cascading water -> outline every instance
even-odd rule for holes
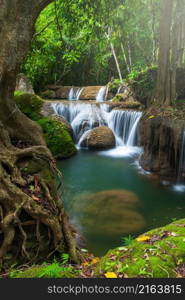
[[[178,172],[177,183],[174,187],[175,190],[181,192],[185,192],[185,130],[183,130],[182,137],[181,151],[180,156]]]
[[[140,119],[142,115],[142,112],[133,111],[115,110],[111,110],[110,106],[106,104],[102,104],[98,105],[94,104],[74,103],[67,104],[55,103],[52,106],[56,114],[63,116],[71,125],[73,129],[75,141],[79,147],[88,131],[96,127],[103,126],[108,126],[113,132],[116,138],[116,154],[113,149],[106,152],[115,155],[124,155],[131,154],[137,152],[140,148],[137,147],[138,143],[138,124]]]
[[[71,88],[69,92],[68,100],[73,101],[74,100],[75,101],[79,100],[82,92],[84,88],[78,88],[76,91],[75,88]]]
[[[137,144],[137,126],[141,117],[142,113],[140,112],[133,111],[129,111],[113,110],[110,115],[108,125],[112,130],[114,133],[116,137],[117,146],[136,146]]]
[[[98,102],[102,102],[105,101],[105,97],[107,88],[108,87],[105,86],[101,87],[96,97],[96,101]]]
[[[52,106],[56,114],[63,116],[71,125],[73,129],[75,141],[80,147],[80,144],[83,139],[82,137],[86,131],[93,129],[95,127],[103,126],[107,126],[106,113],[103,109],[101,109],[96,105],[90,104],[78,103],[64,104],[56,103],[52,105]]]

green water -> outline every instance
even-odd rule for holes
[[[58,166],[62,172],[64,177],[64,187],[63,198],[66,209],[73,223],[75,223],[81,232],[85,237],[88,249],[96,255],[103,255],[109,249],[121,245],[120,238],[129,234],[135,236],[148,230],[168,223],[177,218],[183,218],[185,215],[185,194],[175,192],[172,188],[164,186],[154,181],[150,180],[147,175],[140,174],[138,168],[133,163],[135,159],[128,157],[114,157],[101,155],[99,152],[92,152],[85,150],[80,150],[77,155],[67,160],[58,162]],[[133,203],[130,208],[120,206],[122,201],[118,196],[114,206],[114,198],[109,209],[105,198],[101,203],[95,193],[102,191],[110,191],[112,190],[127,190],[133,192],[138,199],[137,204]]]

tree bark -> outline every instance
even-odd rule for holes
[[[172,16],[173,4],[173,0],[162,0],[161,5],[160,31],[159,52],[159,60],[158,64],[159,64],[157,77],[157,81],[155,97],[155,102],[156,102],[162,105],[171,105],[172,101],[171,94],[171,88],[170,59],[171,36]]]
[[[30,259],[30,254],[26,248],[26,244],[28,233],[23,227],[23,223],[22,215],[26,214],[29,222],[35,223],[35,243],[39,242],[37,257],[40,247],[39,228],[44,226],[46,232],[53,238],[46,251],[46,258],[50,252],[63,251],[68,251],[74,261],[77,261],[75,242],[62,205],[59,201],[55,184],[48,182],[48,176],[55,178],[57,172],[54,159],[45,144],[40,127],[35,123],[22,114],[15,104],[13,97],[16,83],[16,77],[29,49],[31,40],[34,33],[34,26],[37,18],[40,13],[52,0],[0,0],[0,39],[1,43],[0,52],[0,260],[5,261],[8,250],[14,255],[12,251],[16,249],[17,256],[23,257],[26,261]],[[23,170],[28,165],[35,160],[40,169],[30,174],[25,174]],[[40,191],[39,198],[37,197],[29,190],[30,184],[35,186],[35,191]],[[23,140],[24,149],[19,149],[15,141]],[[49,172],[46,177],[43,175],[44,169]],[[44,163],[45,167],[41,167]],[[20,240],[22,244],[20,248]]]

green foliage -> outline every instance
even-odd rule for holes
[[[153,66],[149,68],[145,68],[144,70],[137,72],[139,71],[135,71],[131,73],[130,73],[126,80],[127,80],[128,83],[132,88],[134,92],[136,97],[141,103],[146,104],[149,99],[151,99],[156,83],[157,73],[157,67],[155,66]]]
[[[121,102],[125,100],[124,97],[124,95],[122,94],[116,94],[114,98],[113,97],[112,102]]]
[[[116,94],[119,88],[122,84],[122,82],[118,79],[114,79],[113,81],[109,82],[108,86],[109,84],[109,92],[114,93],[112,94]]]
[[[151,1],[145,0],[140,1],[130,0],[102,0],[98,1],[82,0],[58,0],[49,5],[40,15],[37,21],[36,28],[36,33],[33,40],[30,52],[22,69],[32,81],[36,90],[41,90],[47,83],[56,83],[61,82],[66,85],[75,85],[106,84],[112,77],[116,78],[118,76],[115,62],[112,53],[110,43],[114,46],[123,77],[133,70],[139,70],[156,62],[157,58],[158,42],[158,31],[159,21],[160,1],[156,0]]]
[[[20,90],[16,90],[14,93],[14,97],[15,95],[16,97],[24,94],[26,92],[24,92]]]
[[[68,263],[69,259],[69,254],[68,253],[64,253],[63,255],[62,253],[62,263],[64,264]]]
[[[16,91],[14,95],[14,98],[17,105],[21,111],[31,119],[33,120],[37,120],[40,119],[41,116],[40,111],[42,107],[43,103],[43,100],[38,96],[33,94],[25,93],[24,93],[20,91]]]
[[[40,272],[38,272],[37,277],[40,278],[55,278],[60,277],[60,275],[62,271],[62,269],[58,262],[55,262],[50,265],[46,265],[45,268],[44,266]]]
[[[79,271],[75,269],[76,268],[71,265],[60,265],[60,263],[56,261],[55,261],[51,264],[44,263],[43,265],[33,266],[24,270],[11,270],[10,275],[8,275],[12,278],[74,278],[78,276],[79,272]]]
[[[76,153],[76,149],[73,141],[67,129],[67,125],[59,121],[50,119],[51,118],[43,118],[39,120],[38,121],[39,125],[41,126],[43,130],[46,143],[53,155],[59,158],[66,158],[71,156]]]
[[[121,241],[124,246],[128,246],[132,244],[134,240],[134,236],[133,238],[130,234],[128,237],[121,237]]]

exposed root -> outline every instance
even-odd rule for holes
[[[73,261],[77,262],[78,260],[74,238],[71,233],[67,218],[64,212],[62,204],[58,202],[59,198],[57,194],[54,197],[53,186],[48,185],[44,177],[37,175],[25,176],[19,166],[20,161],[25,161],[35,160],[39,162],[45,161],[52,175],[57,172],[55,162],[49,150],[44,146],[34,146],[22,149],[16,147],[12,145],[8,134],[0,122],[0,231],[1,237],[0,244],[0,260],[5,259],[7,252],[11,250],[15,237],[21,236],[22,244],[20,248],[22,257],[27,261],[37,257],[39,255],[42,241],[41,236],[41,223],[46,229],[46,241],[48,241],[47,231],[49,235],[49,247],[45,250],[47,258],[48,253],[54,253],[57,251],[64,251],[64,249],[69,252]],[[35,244],[38,245],[36,253],[30,253],[27,247],[28,235],[29,229],[36,223]],[[21,220],[21,214],[26,212],[29,220]],[[31,183],[33,187],[35,182],[37,183],[32,192],[29,188]],[[18,240],[16,244],[21,243]]]

